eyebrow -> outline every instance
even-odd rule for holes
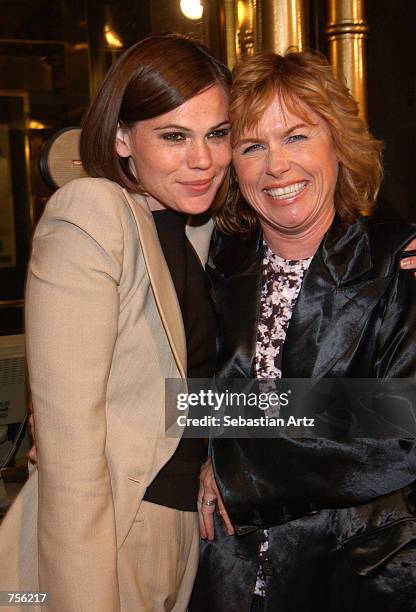
[[[187,132],[191,132],[193,130],[192,129],[176,124],[169,124],[160,127],[154,128],[154,131],[160,131],[170,129],[175,129]],[[208,131],[210,131],[221,128],[222,127],[229,126],[230,124],[229,120],[225,120],[214,126],[210,127]]]
[[[312,124],[307,124],[303,122],[295,125],[291,127],[284,132],[283,131],[282,137],[284,138],[286,137],[298,129],[305,128],[310,128]],[[254,137],[250,138],[245,138],[238,140],[237,145],[245,144],[246,143],[256,141],[261,141],[261,139]]]

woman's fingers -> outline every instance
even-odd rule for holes
[[[217,501],[217,511],[220,515],[223,521],[228,534],[229,535],[234,535],[235,531],[232,523],[226,510],[222,499],[219,493],[218,492]]]
[[[216,509],[224,522],[228,534],[232,535],[234,530],[223,502],[218,488],[216,484],[211,462],[209,459],[201,468],[200,477],[200,486],[198,498],[198,506],[201,536],[204,539],[212,540],[215,534],[214,529],[214,513]]]
[[[212,500],[212,506],[208,507],[205,505],[206,501],[206,498],[203,498],[201,507],[200,512],[200,517],[202,521],[203,527],[201,532],[201,536],[209,540],[213,540],[215,535],[214,524],[215,500]]]
[[[33,444],[34,443],[32,447],[29,451],[27,455],[28,459],[34,464],[36,464],[38,460],[37,455],[37,451],[35,441],[36,443],[35,436],[35,427],[33,413],[33,407],[31,402],[29,402],[28,407],[28,411],[29,415],[28,419],[29,431]]]
[[[200,474],[200,486],[198,498],[198,507],[201,531],[201,537],[210,540],[214,539],[214,513],[216,505],[216,487],[210,460],[208,460],[202,466]]]
[[[407,244],[404,250],[407,251],[409,251],[416,250],[416,238],[415,238]]]
[[[215,534],[214,529],[214,519],[215,503],[215,499],[209,497],[205,497],[203,493],[200,488],[198,503],[199,525],[201,538],[211,540],[213,540]],[[211,504],[207,506],[207,500]]]
[[[416,256],[410,256],[401,260],[400,265],[402,269],[409,270],[416,270]],[[416,250],[416,239],[413,239],[412,241],[407,244],[404,250],[407,251],[411,251]],[[414,272],[415,278],[416,276],[416,272]]]
[[[37,450],[35,445],[33,445],[31,449],[29,451],[27,455],[28,459],[30,460],[32,464],[37,464],[38,460],[37,455]]]
[[[402,269],[409,270],[416,270],[416,256],[410,256],[405,258],[400,261],[400,266]]]

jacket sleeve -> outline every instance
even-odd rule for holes
[[[116,542],[113,498],[105,452],[106,436],[106,389],[117,332],[119,302],[118,287],[122,271],[123,245],[123,229],[120,217],[120,196],[114,198],[114,188],[109,182],[92,179],[84,179],[69,184],[54,195],[36,231],[27,281],[26,302],[26,329],[28,364],[34,411],[38,451],[39,488],[38,531],[40,590],[48,593],[50,609],[56,612],[115,612],[120,609],[116,565]]]
[[[400,271],[395,273],[384,312],[378,336],[376,356],[374,364],[374,377],[381,378],[416,378],[416,282],[411,271]]]

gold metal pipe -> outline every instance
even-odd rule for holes
[[[326,30],[329,46],[329,57],[335,73],[338,78],[344,78],[352,95],[358,101],[360,116],[365,120],[367,116],[366,65],[365,42],[368,32],[368,27],[364,17],[364,0],[328,0],[328,24]]]
[[[203,21],[204,33],[204,43],[211,48],[219,59],[231,69],[232,69],[236,61],[238,53],[237,8],[237,0],[204,0],[204,17]]]
[[[301,50],[308,46],[308,31],[307,26],[308,20],[307,15],[308,3],[304,0],[257,0],[259,17],[258,24],[260,28],[259,34],[261,49],[271,51],[282,54],[286,52],[289,47],[294,47]]]
[[[237,7],[236,0],[222,0],[223,5],[224,17],[225,41],[226,62],[229,68],[232,69],[237,59],[237,51],[238,47],[237,34]]]
[[[252,55],[258,48],[256,30],[256,7],[259,0],[213,0],[209,2],[206,0],[204,6],[206,10],[205,27],[205,40],[217,53],[220,58],[231,70],[235,63],[248,55]]]
[[[256,28],[256,0],[237,0],[237,25],[238,29],[237,34],[238,38],[237,39],[238,44],[237,49],[237,57],[240,59],[254,54],[257,49],[256,44],[255,32]]]

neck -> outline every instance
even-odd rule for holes
[[[329,228],[333,220],[335,214],[333,210],[329,210],[323,219],[321,216],[317,222],[306,228],[298,229],[294,228],[293,232],[281,231],[279,228],[273,227],[261,221],[265,241],[273,252],[284,259],[293,260],[305,259],[313,256],[317,250],[326,232]]]
[[[151,196],[147,194],[146,194],[145,198],[146,196],[147,203],[151,211],[165,210],[167,207]]]

